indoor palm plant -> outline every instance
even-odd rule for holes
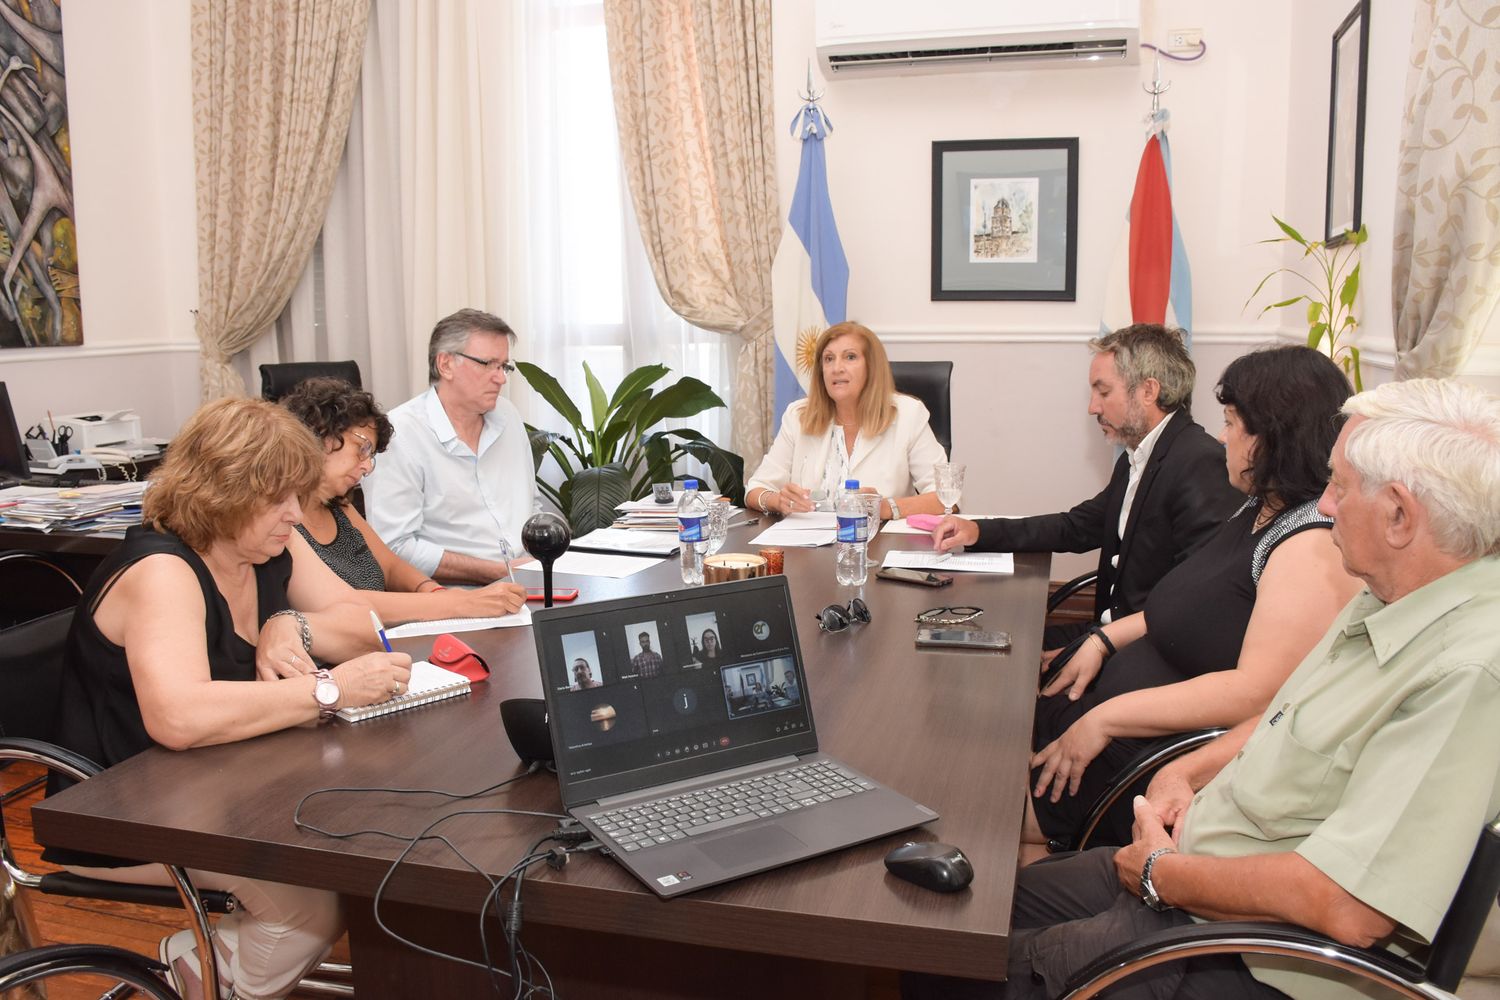
[[[687,428],[653,430],[662,420],[686,418],[726,404],[707,384],[687,376],[657,391],[651,388],[669,373],[667,365],[649,364],[628,373],[609,397],[585,361],[583,366],[590,404],[588,420],[554,377],[533,364],[519,361],[516,366],[531,388],[568,422],[571,432],[551,432],[528,426],[539,489],[568,520],[576,537],[614,522],[617,504],[647,496],[653,483],[672,481],[674,463],[688,455],[708,465],[715,490],[738,504],[743,502],[743,458],[720,447],[699,432]],[[544,457],[550,454],[562,472],[562,481],[557,487],[543,479],[539,470]]]
[[[1278,267],[1263,278],[1246,303],[1247,307],[1274,276],[1285,272],[1308,285],[1311,291],[1265,306],[1260,314],[1276,308],[1288,308],[1305,302],[1308,327],[1307,346],[1321,350],[1342,367],[1356,391],[1363,391],[1359,349],[1350,342],[1358,326],[1353,310],[1360,282],[1359,248],[1369,237],[1364,225],[1356,232],[1346,231],[1338,241],[1309,241],[1290,225],[1273,215],[1273,219],[1285,235],[1259,242],[1269,244],[1293,242],[1303,248],[1303,261],[1312,260],[1314,275],[1310,277],[1294,267]]]

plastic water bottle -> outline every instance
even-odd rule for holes
[[[694,479],[686,479],[684,483],[684,492],[677,505],[682,579],[684,584],[690,586],[700,586],[704,583],[703,560],[708,544],[708,503],[698,491],[698,482]]]
[[[867,511],[860,494],[858,480],[845,480],[843,491],[837,501],[836,579],[839,584],[861,586],[866,583],[868,570],[867,561],[868,521]]]

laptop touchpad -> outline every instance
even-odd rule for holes
[[[793,835],[778,827],[769,826],[762,828],[719,838],[695,845],[703,854],[727,869],[760,862],[764,860],[798,854],[806,849],[806,845]]]

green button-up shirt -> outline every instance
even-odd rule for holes
[[[1225,857],[1295,851],[1351,894],[1401,925],[1398,935],[1407,943],[1431,941],[1466,868],[1482,826],[1500,813],[1500,557],[1490,556],[1469,563],[1387,606],[1367,590],[1352,599],[1332,628],[1283,685],[1243,749],[1196,797],[1186,816],[1180,847],[1186,852]],[[1251,966],[1257,977],[1294,996],[1331,995],[1325,979],[1319,991],[1262,972],[1258,962]]]

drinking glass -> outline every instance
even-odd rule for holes
[[[882,499],[880,495],[873,493],[869,494],[862,494],[861,498],[866,507],[867,521],[867,539],[873,540],[878,532],[881,523],[880,514]]]
[[[718,552],[723,546],[727,533],[727,527],[732,506],[728,500],[720,499],[713,499],[708,501],[707,547],[704,555],[712,555]]]
[[[951,514],[961,495],[965,476],[965,465],[945,462],[934,465],[938,499],[943,503],[945,516]]]

